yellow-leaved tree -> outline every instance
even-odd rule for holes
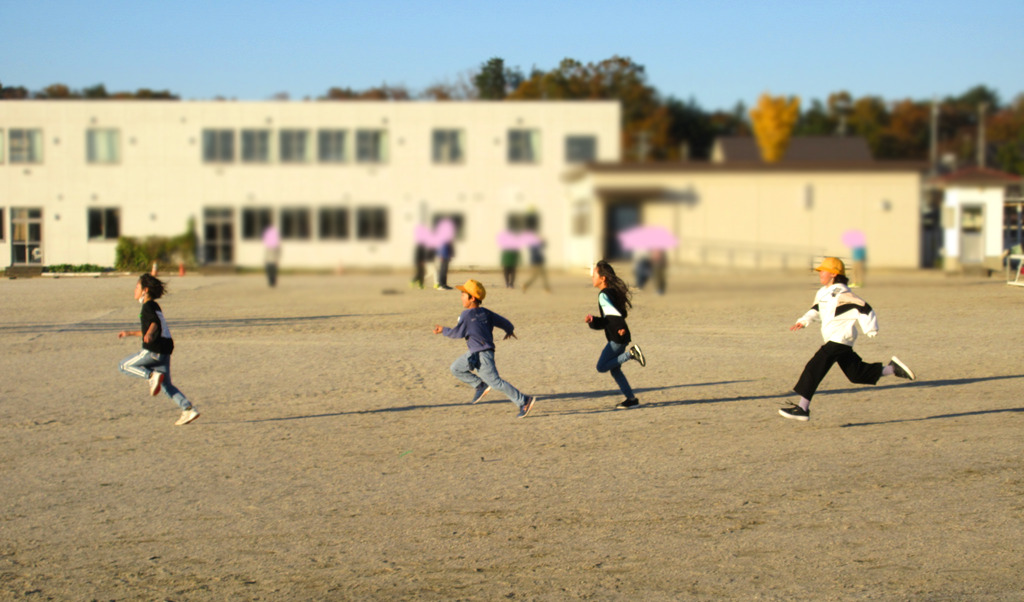
[[[788,146],[792,131],[799,117],[800,97],[773,97],[766,92],[760,96],[756,107],[750,110],[750,114],[752,125],[761,153],[762,158],[765,162],[774,163],[782,159]]]

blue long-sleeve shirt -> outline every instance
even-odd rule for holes
[[[444,327],[442,331],[443,335],[454,339],[463,338],[467,340],[467,345],[470,352],[475,352],[491,350],[495,348],[492,330],[495,326],[510,334],[514,332],[514,326],[510,321],[498,314],[482,307],[465,309],[460,315],[457,325],[452,328]]]

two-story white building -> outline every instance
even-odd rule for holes
[[[505,229],[528,227],[548,238],[547,261],[555,268],[589,261],[590,248],[573,250],[571,203],[562,177],[569,166],[590,161],[617,162],[620,158],[620,110],[618,102],[236,102],[35,100],[0,102],[0,243],[12,267],[89,263],[112,267],[118,237],[176,236],[185,232],[191,219],[199,235],[200,261],[208,265],[257,267],[263,263],[262,231],[271,222],[281,230],[284,268],[405,267],[412,263],[414,227],[450,217],[458,227],[454,265],[490,267],[498,264],[497,234]]]

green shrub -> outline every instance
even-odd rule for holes
[[[59,264],[44,267],[43,270],[46,273],[80,273],[109,272],[114,269],[111,267],[103,267],[93,264],[81,264],[77,265],[69,264]]]
[[[131,272],[148,271],[154,262],[173,265],[183,263],[190,268],[194,268],[196,264],[196,252],[198,241],[195,230],[194,219],[189,219],[186,233],[173,237],[151,236],[143,239],[123,236],[119,238],[115,253],[115,266],[118,270]]]

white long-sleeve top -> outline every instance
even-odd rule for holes
[[[820,320],[822,336],[826,343],[830,341],[852,346],[858,337],[857,326],[869,337],[877,336],[878,323],[876,314],[868,303],[850,291],[849,286],[842,284],[832,284],[817,290],[814,306],[796,321],[805,328],[814,322]]]

